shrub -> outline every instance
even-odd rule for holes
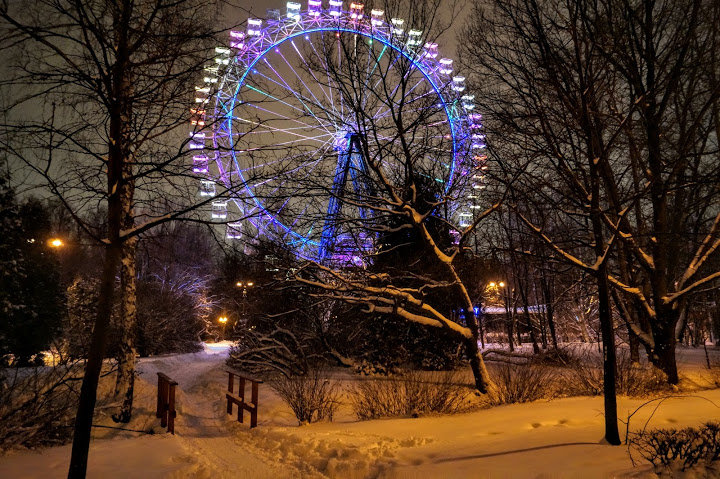
[[[80,383],[77,379],[82,376],[82,365],[63,364],[52,368],[0,368],[0,450],[15,448],[29,448],[58,445],[68,442],[72,435],[72,428]]]
[[[633,397],[643,397],[663,391],[668,388],[666,378],[662,372],[651,366],[644,366],[633,363],[628,352],[624,350],[618,350],[616,376],[617,394]],[[567,389],[569,394],[576,395],[602,395],[604,383],[602,357],[592,353],[585,353],[568,363]]]
[[[317,369],[311,369],[304,375],[280,376],[270,380],[269,384],[293,411],[300,424],[317,422],[324,420],[332,421],[334,414],[339,403],[339,392],[336,384],[325,378],[321,371]]]
[[[363,420],[384,417],[416,417],[421,414],[434,413],[454,413],[464,409],[467,404],[466,399],[469,392],[468,388],[458,383],[457,376],[454,372],[433,372],[423,373],[416,371],[407,371],[402,376],[366,381],[362,381],[348,391],[351,399],[351,406],[358,419]]]
[[[492,401],[496,404],[524,403],[547,397],[551,391],[550,386],[554,380],[552,370],[546,366],[535,364],[526,364],[522,365],[505,363],[495,366],[493,377],[497,387],[497,395]]]
[[[655,429],[630,435],[630,443],[639,454],[654,466],[657,472],[668,471],[685,471],[699,465],[704,466],[720,460],[720,424],[709,422],[698,428],[670,429]]]

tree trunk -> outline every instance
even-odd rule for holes
[[[478,347],[479,333],[479,327],[478,320],[471,305],[467,310],[466,319],[467,325],[471,332],[471,338],[464,338],[464,342],[467,356],[473,373],[476,389],[483,394],[488,394],[492,397],[495,393],[496,387],[491,378],[488,372],[480,350]]]
[[[604,380],[603,385],[605,422],[605,438],[612,446],[621,444],[617,423],[616,378],[616,354],[613,324],[608,291],[606,267],[603,263],[598,272],[597,280],[599,304],[599,316],[602,333]]]
[[[106,347],[107,334],[112,308],[115,276],[120,258],[121,246],[115,242],[106,249],[95,322],[84,375],[81,388],[75,422],[70,465],[67,479],[85,479],[86,473],[93,416],[96,399],[96,394]]]
[[[541,277],[541,286],[545,304],[545,310],[552,343],[554,349],[558,350],[558,343],[554,319],[554,308],[553,304],[554,300],[553,289],[543,270]]]
[[[124,423],[128,423],[132,417],[136,356],[135,338],[136,332],[136,265],[135,258],[137,243],[137,238],[133,237],[124,244],[120,266],[121,278],[120,328],[121,336],[118,357],[118,370],[114,394],[115,398],[123,401],[119,412],[113,415],[113,421]]]
[[[632,329],[628,326],[628,338],[631,362],[635,364],[640,364],[640,357],[639,348],[640,344],[639,339]]]
[[[509,298],[506,294],[504,296],[505,316],[509,346],[509,349],[512,353],[514,350],[514,340],[513,336],[514,332],[514,319],[510,313],[509,306]]]
[[[116,54],[112,68],[112,99],[109,108],[109,115],[107,173],[107,203],[108,211],[107,240],[98,307],[88,359],[81,389],[76,417],[68,479],[84,479],[86,475],[93,415],[96,399],[98,382],[106,347],[107,332],[112,308],[115,277],[122,253],[122,244],[121,233],[123,217],[122,201],[127,185],[123,180],[125,164],[131,156],[129,136],[132,125],[132,104],[129,97],[132,87],[128,69],[130,51],[128,38],[131,7],[129,0],[122,0],[113,14],[114,43]]]
[[[676,351],[675,322],[671,319],[666,323],[658,320],[658,324],[666,324],[666,327],[661,330],[656,330],[655,335],[656,345],[650,357],[651,361],[655,367],[661,370],[667,377],[667,382],[672,385],[678,384],[679,380],[676,359]]]
[[[470,338],[465,340],[465,347],[466,351],[474,378],[475,386],[478,391],[483,394],[488,394],[492,397],[495,392],[496,387],[491,379],[477,344],[477,338]]]

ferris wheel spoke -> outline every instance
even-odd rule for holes
[[[294,132],[293,130],[303,129],[302,130],[314,129],[308,126],[284,128],[273,127],[273,126],[245,119],[240,119],[240,121],[269,129],[265,130],[253,130],[245,134],[245,136],[251,134],[278,133],[278,132],[307,139],[314,139],[319,137],[317,136],[313,137]],[[323,134],[322,136],[327,136]]]
[[[268,167],[280,162],[293,160],[297,158],[303,158],[314,157],[318,152],[322,150],[323,152],[327,151],[327,145],[331,144],[334,138],[329,138],[319,147],[315,149],[312,153],[308,152],[298,153],[298,154],[285,157],[281,157],[274,160],[274,161],[256,164],[249,168],[245,169],[241,171],[249,171],[253,169],[262,168]],[[319,158],[323,158],[320,155]]]
[[[372,70],[369,70],[369,65],[373,57],[370,53],[373,51],[370,47],[368,57],[368,70],[366,77],[365,84],[369,85],[374,74],[384,55],[388,48],[386,44],[383,44],[383,47],[380,53],[375,60],[373,65]],[[367,95],[362,105],[362,109],[364,110],[371,95]]]
[[[332,107],[332,99],[330,95],[326,91],[308,63],[305,58],[297,47],[293,39],[291,43],[293,47],[302,61],[305,67],[310,74],[320,90],[321,90],[324,96],[328,101],[330,106]],[[323,103],[318,100],[319,105]],[[328,84],[328,90],[330,87]]]
[[[304,141],[316,141],[324,143],[321,139],[320,141],[319,138],[330,136],[332,140],[336,136],[332,133],[326,133],[317,136],[291,140],[283,142],[276,143],[272,145],[272,147],[292,145],[293,144]],[[247,152],[262,150],[266,150],[268,146],[258,146],[260,147],[249,148],[242,151]]]
[[[324,154],[328,149],[328,145],[330,145],[332,140],[328,140],[325,145],[315,150],[314,154],[317,154],[317,152],[322,150],[323,155],[318,155],[318,158],[314,162],[308,161],[286,172],[282,172],[285,174],[289,174],[299,170],[304,167],[311,163],[313,163],[312,169],[314,169],[322,158]],[[269,178],[258,183],[256,183],[249,187],[250,190],[263,186],[272,181],[276,180],[278,178]],[[279,182],[281,183],[271,191],[263,195],[270,198],[283,186],[283,182]],[[298,155],[295,157],[303,156],[305,155]]]
[[[325,61],[323,56],[320,55],[315,46],[311,41],[311,46],[314,52],[321,64],[324,68],[327,76],[328,84],[328,89],[330,93],[330,101],[329,105],[332,109],[335,116],[340,115],[335,105],[335,102],[333,96],[332,82],[330,76],[330,69],[327,61]],[[325,45],[325,37],[323,32],[321,32],[321,37],[323,41],[323,45]]]
[[[296,121],[300,123],[308,126],[308,128],[314,129],[319,126],[329,132],[331,131],[327,129],[328,125],[313,115],[313,117],[317,123],[313,126],[290,117],[276,112],[271,112],[271,111],[258,106],[251,102],[246,104],[256,108],[292,121]],[[246,85],[246,87],[275,100],[287,106],[292,109],[302,113],[302,117],[307,117],[307,111],[280,99],[251,85]],[[270,81],[276,83],[271,79],[261,74],[259,74]]]
[[[302,179],[304,180],[308,178],[316,168],[323,156],[319,155],[317,160],[314,162],[312,162],[312,167],[308,168],[305,174]],[[306,201],[303,209],[301,213],[296,218],[291,227],[291,229],[304,214],[312,203],[311,201]],[[280,208],[277,209],[276,214],[279,215],[291,199],[289,196],[285,201]],[[327,145],[323,152],[323,154],[328,150]],[[279,189],[279,185],[273,192],[273,193]],[[310,163],[309,162],[302,166],[304,166]]]
[[[265,64],[273,71],[280,81],[284,84],[286,89],[303,105],[305,111],[315,118],[319,125],[323,123],[315,114],[312,110],[303,99],[304,97],[297,92],[287,84],[287,83],[283,78],[269,62],[265,58],[264,60]],[[310,99],[305,98],[306,101]],[[326,131],[330,131],[326,129]]]
[[[375,119],[380,119],[385,117],[391,113],[392,109],[389,105],[380,115],[380,111],[386,106],[381,106],[378,110],[374,116]],[[425,93],[404,103],[404,105],[409,105],[413,103],[422,98],[435,93],[433,89]],[[425,79],[421,78],[406,94],[406,97],[412,93],[417,87],[423,83]],[[414,109],[410,111],[415,111]],[[394,91],[393,94],[394,97]]]
[[[288,61],[281,51],[279,54],[285,63],[291,70],[302,84],[304,87],[310,94],[313,98],[316,106],[318,106],[327,116],[328,112],[324,107],[322,102],[320,102],[312,90],[308,86],[295,69]]]
[[[246,105],[259,110],[267,113],[274,116],[275,118],[279,118],[301,124],[304,127],[310,130],[316,129],[316,126],[306,123],[296,118],[291,117],[269,110],[258,105],[253,103],[246,103]],[[248,121],[240,117],[233,117],[240,121]],[[325,125],[326,127],[332,125]],[[326,131],[328,129],[324,128]]]
[[[305,116],[307,111],[296,106],[286,102],[283,100],[276,97],[275,96],[256,87],[248,84],[245,85],[245,87],[263,95],[289,107],[290,108],[296,110],[300,112]],[[247,102],[244,104],[250,104],[252,107],[253,103],[251,102]],[[263,77],[265,75],[259,74]],[[289,118],[290,117],[284,117]]]

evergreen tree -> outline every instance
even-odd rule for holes
[[[36,354],[48,348],[59,332],[61,323],[63,302],[57,260],[48,249],[45,240],[48,236],[50,223],[48,211],[39,200],[31,198],[22,205],[18,205],[13,191],[6,178],[0,178],[0,223],[3,233],[0,242],[0,356],[4,364],[28,365],[31,361],[42,362]]]

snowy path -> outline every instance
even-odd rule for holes
[[[140,370],[149,377],[154,377],[156,372],[163,372],[178,381],[180,390],[178,397],[178,418],[176,424],[176,437],[184,453],[175,459],[187,465],[166,477],[259,478],[273,478],[290,477],[287,469],[265,459],[263,455],[244,438],[242,432],[238,430],[244,426],[234,424],[230,417],[225,414],[223,399],[227,376],[222,372],[225,356],[221,354],[211,356],[199,355],[193,362],[179,356],[146,361],[141,365]]]

